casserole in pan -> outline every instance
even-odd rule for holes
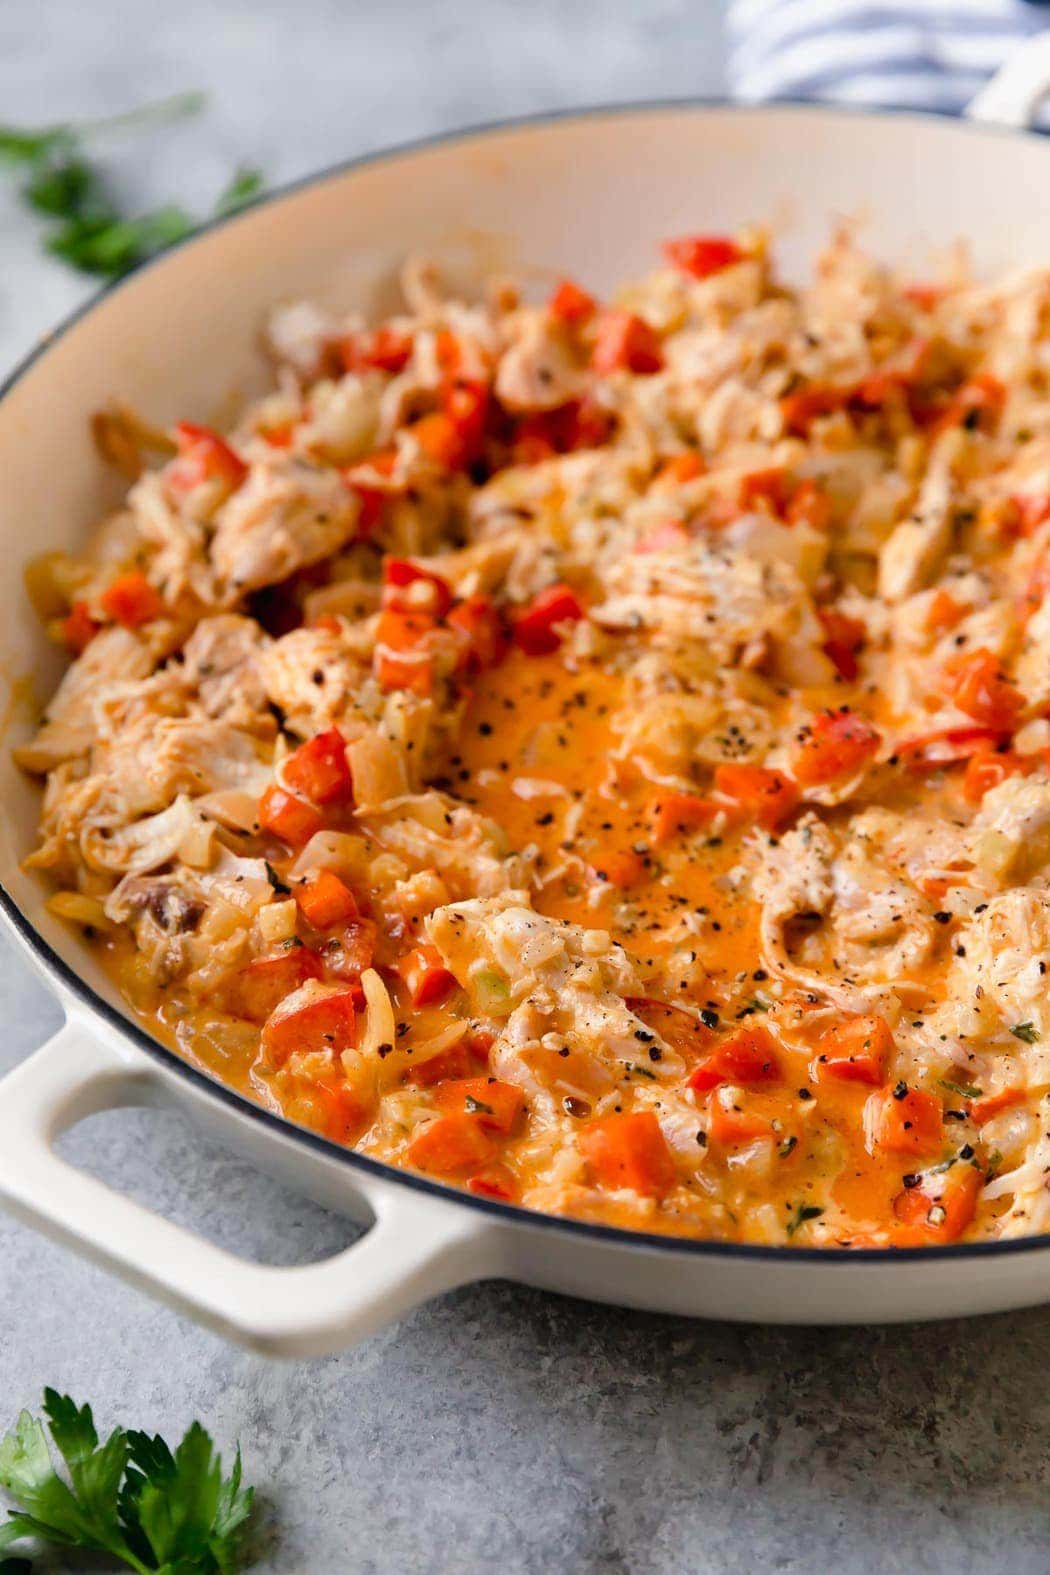
[[[604,113],[500,129],[367,162],[274,199],[185,246],[104,297],[14,378],[0,406],[0,450],[6,481],[0,516],[14,563],[41,549],[74,549],[90,521],[115,499],[87,436],[91,412],[116,397],[164,422],[213,411],[217,387],[245,397],[260,388],[260,368],[249,349],[268,307],[289,295],[362,306],[374,318],[391,312],[390,281],[406,253],[426,251],[466,277],[537,268],[584,277],[601,291],[648,266],[651,238],[680,232],[685,214],[729,232],[761,219],[776,226],[778,258],[789,276],[800,276],[836,215],[862,213],[866,248],[919,270],[946,237],[969,237],[982,272],[1046,259],[1050,236],[1030,200],[1047,154],[1039,141],[908,117],[857,117],[801,108],[755,111],[675,107]],[[40,811],[35,788],[5,760],[2,867],[9,917],[61,990],[70,1015],[60,1035],[6,1081],[0,1113],[0,1185],[11,1207],[234,1335],[286,1353],[326,1350],[357,1336],[425,1295],[470,1278],[502,1274],[584,1295],[687,1313],[749,1319],[844,1321],[932,1316],[1021,1305],[1043,1297],[1039,1239],[893,1252],[864,1246],[847,1254],[676,1239],[527,1213],[484,1196],[465,1197],[284,1124],[183,1063],[128,1019],[111,984],[72,935],[44,909],[45,894],[20,867]],[[331,1262],[293,1271],[245,1266],[71,1171],[50,1150],[55,1133],[95,1108],[135,1100],[176,1102],[251,1157],[330,1205],[373,1221],[365,1239]],[[29,670],[41,695],[49,693],[58,674],[12,574],[6,584],[4,669],[14,683]],[[29,732],[13,689],[11,743]]]

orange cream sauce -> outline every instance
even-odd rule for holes
[[[607,928],[645,972],[663,963],[670,949],[668,930],[684,911],[704,915],[707,922],[697,943],[707,980],[702,1004],[683,980],[682,1000],[718,1016],[706,1049],[713,1049],[733,1028],[762,1022],[765,975],[759,967],[759,906],[746,891],[729,887],[726,876],[739,859],[743,827],[730,827],[718,837],[680,839],[665,850],[654,848],[648,811],[655,790],[621,754],[612,719],[623,701],[620,677],[597,663],[580,662],[569,671],[559,653],[539,659],[516,654],[480,680],[464,718],[458,749],[450,764],[457,793],[502,825],[514,850],[536,844],[541,887],[532,904],[542,913],[585,926]],[[801,1001],[779,1020],[781,1080],[746,1090],[746,1110],[774,1124],[782,1163],[753,1184],[742,1170],[736,1190],[742,1223],[753,1203],[771,1203],[783,1220],[832,1179],[828,1211],[842,1212],[842,1244],[879,1244],[906,1233],[897,1226],[893,1207],[906,1172],[923,1162],[867,1149],[862,1112],[872,1086],[820,1078],[808,1003]],[[919,800],[944,793],[902,778],[899,794]],[[813,708],[842,704],[842,690],[810,696]],[[936,968],[916,984],[936,995]],[[729,1151],[720,1160],[731,1174],[735,1161]],[[880,707],[877,695],[863,697],[873,711]]]
[[[759,906],[745,886],[726,880],[739,858],[746,825],[654,846],[651,817],[655,789],[623,754],[613,719],[625,700],[622,677],[596,662],[512,653],[502,664],[478,678],[442,774],[453,792],[500,824],[511,850],[537,849],[535,908],[548,916],[611,932],[645,975],[661,971],[680,938],[683,913],[703,919],[694,943],[704,982],[699,999],[691,978],[678,984],[681,1004],[706,1015],[684,1048],[688,1073],[738,1030],[761,1025],[773,1000],[759,962]],[[841,1245],[907,1244],[924,1238],[895,1219],[904,1174],[930,1161],[867,1148],[862,1114],[872,1086],[820,1078],[812,1003],[795,996],[776,1012],[778,1080],[738,1090],[741,1111],[770,1123],[775,1138],[769,1167],[744,1166],[734,1145],[709,1145],[704,1165],[722,1206],[716,1220],[685,1198],[644,1220],[645,1227],[675,1234],[753,1238],[747,1222],[756,1208],[771,1209],[781,1224],[799,1223],[799,1209],[818,1207]],[[258,1070],[258,1030],[243,1022],[232,1035],[230,1017],[159,990],[144,999],[131,936],[119,934],[103,941],[114,975],[158,1037],[227,1085],[341,1141],[360,1142],[360,1120],[328,1089],[273,1079]],[[414,1010],[391,975],[399,1026],[398,1059],[410,1083],[412,1046],[450,1024],[456,1003]],[[530,1140],[528,1130],[500,1139],[499,1172],[511,1195],[529,1182]],[[637,1211],[612,1196],[582,1211],[610,1223],[638,1227]],[[542,1069],[555,1089],[580,1092],[579,1068],[551,1057]],[[901,776],[898,790],[918,802],[947,790]],[[937,966],[916,982],[917,997],[937,995]],[[397,1149],[364,1143],[376,1156],[403,1164]],[[842,692],[813,696],[813,706],[842,703]],[[697,1091],[691,1096],[699,1112],[717,1094]],[[272,860],[282,875],[290,861],[275,849]]]

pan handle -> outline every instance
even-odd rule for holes
[[[1042,102],[1050,92],[1050,30],[1020,42],[1004,64],[968,104],[964,112],[969,120],[1010,128],[1027,128],[1033,125]]]
[[[95,1260],[221,1334],[264,1353],[284,1357],[317,1356],[346,1348],[435,1294],[495,1273],[498,1230],[475,1213],[394,1187],[368,1188],[373,1222],[365,1235],[338,1255],[318,1263],[288,1268],[248,1263],[144,1207],[68,1163],[54,1151],[54,1140],[80,1120],[107,1109],[161,1103],[162,1079],[147,1063],[126,1061],[73,1016],[54,1037],[0,1083],[0,1203],[19,1218]]]

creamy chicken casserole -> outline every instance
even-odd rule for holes
[[[959,263],[937,285],[904,281],[837,236],[799,293],[778,284],[762,234],[672,240],[660,269],[604,302],[565,280],[538,306],[497,281],[481,304],[449,298],[425,265],[405,269],[405,311],[376,327],[291,303],[269,325],[276,386],[226,434],[185,421],[166,433],[119,409],[96,418],[98,443],[134,484],[80,557],[50,554],[29,568],[29,592],[72,662],[19,764],[45,779],[38,845],[26,862],[54,883],[50,905],[100,946],[128,999],[157,1035],[228,1084],[343,1145],[497,1200],[632,1228],[735,1241],[862,1247],[1022,1235],[1050,1228],[1050,272],[975,283]]]

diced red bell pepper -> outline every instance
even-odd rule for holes
[[[292,1054],[329,1051],[336,1057],[356,1044],[358,1035],[357,1013],[361,999],[360,991],[351,985],[321,983],[312,979],[284,998],[269,1016],[263,1027],[261,1042],[264,1055],[271,1066],[281,1066]]]
[[[822,1034],[818,1042],[818,1052],[815,1069],[819,1078],[860,1082],[878,1086],[884,1081],[888,1061],[895,1048],[894,1036],[886,1020],[878,1014],[861,1014],[845,1018]]]
[[[468,1113],[455,1113],[441,1116],[426,1126],[410,1144],[407,1153],[408,1163],[417,1169],[432,1174],[452,1176],[469,1171],[476,1172],[492,1160],[497,1150],[496,1139],[482,1126],[478,1117]]]
[[[870,1095],[864,1106],[864,1124],[869,1148],[908,1154],[930,1154],[939,1150],[943,1142],[943,1105],[937,1097],[920,1089],[887,1087]]]
[[[342,924],[337,933],[330,934],[326,937],[323,948],[324,959],[327,972],[339,978],[357,983],[365,970],[373,965],[378,928],[374,920],[358,915]]]
[[[460,665],[463,670],[475,674],[496,667],[506,656],[510,644],[503,618],[499,609],[490,597],[479,593],[469,597],[453,606],[446,619],[449,626],[463,634],[466,643]]]
[[[774,1136],[774,1130],[771,1121],[739,1103],[731,1088],[715,1089],[709,1100],[708,1115],[708,1137],[711,1142],[722,1147],[730,1147]]]
[[[360,507],[356,530],[359,539],[368,540],[382,520],[388,500],[395,494],[391,491],[377,487],[367,479],[369,472],[376,473],[381,476],[392,476],[399,457],[395,448],[374,453],[365,460],[340,472],[344,482],[359,499]]]
[[[650,482],[649,488],[651,492],[670,492],[702,475],[705,467],[700,455],[693,450],[683,450],[663,463]]]
[[[577,1136],[578,1149],[591,1168],[599,1185],[612,1190],[628,1188],[646,1196],[660,1198],[674,1186],[677,1176],[673,1159],[655,1114],[649,1111],[611,1115],[589,1123]]]
[[[781,1074],[777,1043],[770,1031],[761,1025],[752,1029],[743,1029],[736,1032],[690,1074],[685,1085],[695,1091],[708,1091],[724,1083],[744,1085],[778,1080]]]
[[[1025,1098],[1025,1091],[1019,1087],[1009,1087],[994,1094],[978,1096],[969,1103],[969,1112],[972,1119],[979,1127],[1003,1111],[1023,1102]]]
[[[351,801],[353,788],[351,775],[346,755],[346,741],[337,729],[333,728],[316,735],[293,752],[284,762],[283,771],[284,781],[292,788],[316,804],[347,803]]]
[[[316,808],[274,783],[260,796],[258,817],[260,826],[292,847],[301,847],[324,826],[323,818]]]
[[[248,466],[221,436],[210,428],[186,422],[179,422],[174,428],[179,455],[170,464],[165,475],[168,483],[175,491],[188,492],[206,482],[221,481],[230,493],[239,488],[248,474]]]
[[[536,464],[557,455],[599,446],[607,440],[613,424],[613,416],[594,400],[586,396],[549,410],[532,412],[520,418],[513,428],[511,457],[514,464]]]
[[[463,468],[467,459],[462,441],[454,423],[445,412],[433,412],[421,417],[408,428],[426,457],[440,469],[454,471]]]
[[[999,658],[988,648],[980,648],[951,660],[946,666],[945,672],[952,701],[962,711],[983,726],[1008,733],[1015,728],[1024,706],[1024,698],[1002,672]]]
[[[383,581],[382,602],[384,607],[405,614],[422,614],[439,620],[445,617],[452,605],[453,595],[448,583],[440,576],[408,559],[386,558],[383,563]]]
[[[584,617],[584,609],[575,593],[568,585],[559,582],[538,593],[523,611],[516,616],[513,623],[513,637],[515,642],[526,654],[535,656],[549,654],[558,649],[562,641],[559,626],[578,621]]]
[[[973,1164],[958,1161],[945,1172],[922,1177],[917,1185],[898,1193],[893,1204],[894,1213],[902,1228],[894,1236],[894,1245],[931,1245],[957,1240],[975,1216],[978,1197],[984,1180],[981,1173]]]
[[[268,445],[277,449],[287,449],[291,447],[297,423],[291,419],[271,426],[260,429],[260,435]]]
[[[1002,382],[989,374],[980,374],[959,388],[946,410],[935,423],[935,432],[962,425],[987,432],[994,430],[1002,414],[1008,393]]]
[[[354,1143],[370,1114],[370,1106],[360,1090],[351,1086],[334,1067],[327,1075],[321,1077],[303,1074],[292,1075],[287,1069],[279,1074],[275,1083],[285,1118],[319,1132],[331,1140],[344,1144]]]
[[[525,1104],[523,1093],[517,1086],[489,1077],[481,1076],[443,1083],[435,1089],[434,1100],[439,1109],[451,1111],[465,1111],[475,1115],[484,1129],[505,1134],[509,1133],[518,1121]]]
[[[128,628],[134,628],[164,616],[166,609],[161,596],[141,571],[133,570],[120,576],[103,591],[100,597],[100,605],[108,617]]]
[[[639,316],[622,309],[613,309],[601,313],[598,319],[591,363],[593,370],[601,376],[620,370],[625,370],[638,375],[649,375],[660,371],[663,366],[663,354],[658,336],[649,324]]]
[[[422,1062],[412,1064],[405,1076],[405,1082],[410,1086],[427,1088],[438,1084],[466,1079],[474,1070],[470,1050],[465,1037],[448,1048]]]
[[[615,423],[615,417],[596,400],[585,395],[582,399],[570,403],[562,407],[562,447],[560,451],[571,452],[598,447],[607,441]]]
[[[600,855],[594,866],[595,873],[598,879],[606,882],[620,890],[627,890],[639,883],[646,875],[647,867],[644,857],[632,848],[611,849]]]
[[[856,679],[858,671],[857,655],[863,647],[867,637],[867,629],[862,621],[832,608],[823,607],[816,609],[826,637],[823,650],[832,662],[840,676],[849,683]]]
[[[903,286],[902,295],[910,302],[922,310],[927,311],[933,310],[939,303],[946,292],[946,287],[920,282],[914,282]]]
[[[1025,537],[1033,535],[1038,528],[1050,518],[1050,493],[1039,493],[1035,494],[1014,494],[1011,500],[1017,515],[1019,534]]]
[[[85,601],[79,600],[73,602],[68,615],[62,622],[61,629],[63,642],[71,653],[77,656],[81,655],[101,628],[101,624],[93,618]]]
[[[506,1202],[516,1202],[520,1196],[520,1188],[516,1178],[509,1168],[499,1163],[493,1163],[467,1181],[467,1189],[476,1195]]]
[[[458,337],[451,329],[439,329],[435,336],[435,354],[438,366],[447,379],[456,377],[462,369],[464,357],[463,350]]]
[[[942,587],[937,589],[930,601],[926,617],[926,628],[932,633],[939,633],[949,631],[956,626],[964,615],[967,609]]]
[[[435,620],[427,614],[403,614],[386,607],[381,612],[378,621],[372,671],[385,690],[404,689],[426,698],[433,692],[435,680],[434,656],[429,648],[429,637],[437,627]]]
[[[392,374],[400,373],[407,364],[413,351],[413,337],[407,331],[387,325],[382,325],[369,332],[345,336],[339,343],[339,350],[345,370],[349,372],[376,369]]]
[[[792,766],[795,779],[803,788],[827,784],[850,777],[862,770],[876,754],[881,742],[881,736],[871,723],[846,708],[837,711],[820,713],[799,739],[793,755]]]
[[[512,464],[532,466],[542,463],[562,452],[557,443],[555,425],[548,418],[548,412],[536,412],[521,418],[514,427],[510,458]]]
[[[315,929],[324,930],[349,922],[358,916],[358,905],[353,893],[333,871],[323,868],[316,871],[294,889],[295,900],[303,916]]]
[[[597,310],[597,300],[569,279],[562,279],[553,292],[548,303],[548,310],[552,317],[569,326],[576,327],[588,321]]]
[[[794,489],[784,513],[785,523],[792,526],[803,523],[818,531],[826,530],[831,520],[831,502],[826,492],[812,479],[803,479]]]
[[[896,754],[911,771],[918,773],[937,771],[969,759],[976,754],[994,748],[1005,740],[1006,734],[989,728],[965,727],[942,730],[904,740],[897,747]]]
[[[448,382],[442,392],[442,409],[453,425],[462,447],[463,457],[461,463],[468,464],[478,457],[483,445],[490,406],[490,396],[487,383],[457,379]]]
[[[681,836],[709,824],[719,812],[719,806],[710,800],[694,794],[667,791],[659,795],[650,805],[648,815],[653,845],[661,847]]]
[[[831,385],[815,385],[787,395],[779,402],[785,431],[794,435],[808,437],[812,423],[844,408],[849,400],[849,390]]]
[[[979,805],[988,791],[1015,775],[1026,774],[1034,768],[1036,761],[1010,750],[996,750],[985,748],[974,753],[968,761],[963,778],[963,795],[968,804]]]
[[[717,766],[714,781],[716,791],[731,801],[738,812],[749,818],[753,818],[768,830],[776,829],[792,812],[800,799],[797,786],[788,776],[777,770],[744,763],[731,762]]]
[[[625,1006],[651,1028],[676,1052],[689,1056],[702,1053],[707,1049],[712,1032],[691,1013],[655,998],[625,997]]]
[[[438,950],[433,945],[423,944],[406,953],[398,960],[397,968],[407,987],[411,1003],[415,1008],[435,1004],[445,998],[456,986],[455,976],[447,969]]]
[[[743,260],[747,255],[733,238],[714,235],[696,235],[667,240],[663,245],[664,256],[671,265],[699,280],[705,279]]]
[[[231,1014],[261,1024],[269,1017],[283,999],[311,979],[321,979],[323,971],[321,961],[316,952],[300,944],[291,944],[276,953],[254,959],[238,971],[224,992],[224,1004]]]
[[[740,482],[738,496],[738,506],[742,512],[767,511],[779,517],[783,515],[788,505],[790,494],[786,470],[782,467],[773,467],[745,475]]]

